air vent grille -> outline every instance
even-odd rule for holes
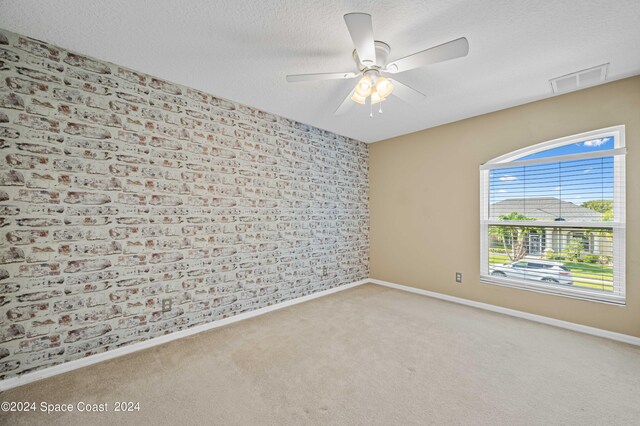
[[[602,82],[606,80],[607,72],[609,63],[582,70],[552,79],[550,81],[553,93],[562,93],[571,91],[594,85]]]

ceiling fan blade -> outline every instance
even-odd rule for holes
[[[316,81],[320,80],[343,79],[347,79],[356,77],[359,73],[349,72],[345,72],[341,73],[327,73],[305,74],[287,75],[286,78],[287,82],[295,82]]]
[[[394,88],[392,94],[404,101],[408,103],[413,104],[417,103],[425,99],[426,95],[394,79],[389,79],[393,82]]]
[[[363,13],[350,13],[345,15],[344,14],[344,19],[361,63],[366,66],[373,65],[376,63],[376,57],[373,32],[371,15]]]
[[[427,66],[432,64],[466,56],[469,50],[469,45],[467,39],[463,37],[431,48],[430,48],[394,61],[387,65],[386,71],[390,73],[398,73],[421,67]]]
[[[351,96],[352,97],[355,90],[355,88],[349,92],[349,93],[334,113],[336,115],[341,115],[349,111],[355,102],[351,100]]]

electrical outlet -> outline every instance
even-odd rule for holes
[[[164,299],[162,299],[162,313],[171,311],[172,307],[172,299],[168,298]]]
[[[323,266],[322,271],[322,276],[325,277],[328,275],[327,266]]]
[[[456,272],[455,277],[456,282],[458,283],[462,283],[462,273],[460,272]]]

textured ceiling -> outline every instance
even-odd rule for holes
[[[0,27],[17,32],[252,106],[363,141],[372,142],[551,96],[549,78],[609,62],[608,81],[640,74],[640,2],[636,0],[577,0],[549,1],[515,0],[322,1],[184,0],[66,0],[62,1],[0,0]],[[372,13],[375,38],[391,44],[391,60],[463,36],[469,39],[470,52],[467,57],[396,75],[399,80],[425,93],[428,99],[417,105],[408,105],[395,98],[384,103],[384,113],[368,118],[368,107],[356,105],[345,116],[334,116],[333,112],[354,85],[356,80],[325,81],[291,84],[285,82],[285,74],[351,71],[355,68],[351,55],[353,47],[342,16],[353,11]]]

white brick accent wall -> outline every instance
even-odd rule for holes
[[[0,380],[15,376],[366,278],[369,254],[368,151],[366,144],[262,111],[9,32],[0,29],[0,349]],[[162,300],[168,298],[174,303],[170,312],[161,312]]]

